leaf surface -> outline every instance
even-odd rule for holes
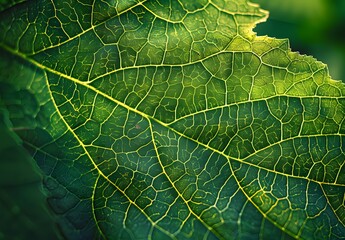
[[[265,20],[268,14],[246,0],[232,1],[87,1],[29,1],[8,9],[0,16],[1,76],[1,97],[10,113],[15,130],[44,173],[49,203],[56,214],[61,215],[60,224],[63,234],[70,239],[100,238],[111,239],[265,239],[269,238],[342,239],[345,235],[345,211],[344,204],[345,164],[344,142],[345,124],[345,88],[343,83],[331,80],[326,66],[312,58],[290,51],[288,41],[256,36],[252,31],[255,24]]]

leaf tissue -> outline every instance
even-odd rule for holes
[[[265,20],[269,14],[246,0],[125,0],[32,0],[28,1],[7,1],[2,5],[0,17],[0,97],[2,105],[8,110],[14,131],[20,136],[25,147],[42,171],[49,206],[57,216],[62,235],[69,239],[272,239],[345,239],[345,84],[330,78],[327,67],[313,58],[291,51],[288,40],[280,40],[264,36],[257,36],[252,30],[256,24]]]

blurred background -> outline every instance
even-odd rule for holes
[[[58,239],[59,235],[57,227],[55,223],[54,218],[48,208],[46,198],[43,193],[42,182],[42,178],[40,172],[27,152],[21,147],[22,141],[11,130],[12,126],[9,119],[9,113],[2,106],[0,98],[0,240],[24,240],[31,239],[40,240],[47,239],[51,240]]]
[[[251,0],[252,2],[260,4],[261,8],[269,11],[270,15],[267,22],[258,24],[254,31],[261,35],[266,35],[278,38],[289,38],[292,51],[297,51],[303,54],[311,55],[328,65],[331,77],[335,80],[342,80],[345,82],[345,0],[291,0],[287,1],[275,0]]]

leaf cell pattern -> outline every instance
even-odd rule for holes
[[[43,0],[23,2],[4,10],[0,16],[1,76],[0,98],[10,111],[13,125],[45,175],[44,184],[49,195],[48,202],[56,214],[61,216],[59,223],[65,236],[71,239],[267,239],[274,235],[276,239],[343,239],[345,235],[345,152],[345,88],[342,83],[330,79],[326,66],[312,58],[290,51],[288,41],[257,36],[251,31],[256,24],[265,20],[267,13],[245,0],[210,0],[188,1],[90,0],[68,1]]]

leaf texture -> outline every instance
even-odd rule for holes
[[[150,1],[131,0],[127,1],[64,1],[27,1],[4,11],[0,17],[1,75],[0,96],[10,113],[15,130],[44,173],[49,204],[56,214],[61,216],[59,223],[64,236],[69,239],[271,239],[343,239],[345,235],[345,208],[344,204],[345,176],[345,85],[330,79],[326,66],[312,58],[290,51],[288,41],[257,36],[251,31],[256,24],[265,20],[268,14],[246,0]]]

